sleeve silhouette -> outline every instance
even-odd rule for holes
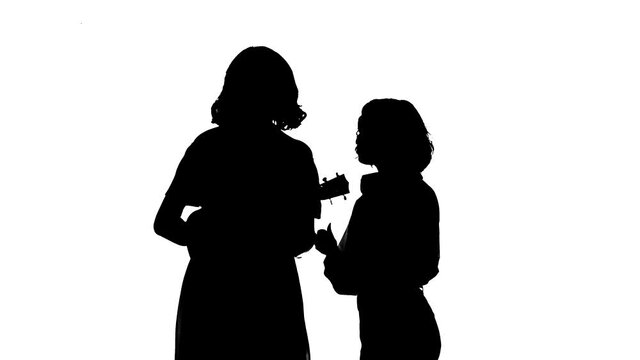
[[[190,206],[201,206],[202,182],[203,177],[202,170],[202,158],[204,154],[202,154],[201,137],[197,137],[194,141],[187,149],[177,168],[174,178],[165,194],[165,195]]]
[[[189,146],[179,164],[172,182],[164,197],[155,219],[154,224],[154,229],[156,233],[177,244],[183,246],[187,245],[196,227],[182,220],[181,216],[183,210],[186,205],[195,206],[201,206],[197,195],[199,178],[197,163],[197,138],[193,144]]]

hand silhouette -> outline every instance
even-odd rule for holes
[[[331,224],[329,224],[326,230],[322,229],[318,230],[316,237],[316,241],[315,246],[318,251],[325,255],[330,255],[339,252],[338,246],[337,245],[336,240],[332,232]]]

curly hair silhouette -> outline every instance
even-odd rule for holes
[[[287,62],[276,52],[266,47],[260,46],[248,48],[239,53],[231,63],[226,73],[223,90],[211,108],[212,122],[221,125],[234,121],[257,121],[261,122],[270,121],[282,130],[297,128],[306,117],[306,113],[301,110],[297,102],[298,92],[293,73]]]

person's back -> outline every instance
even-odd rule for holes
[[[204,244],[193,257],[223,250],[236,255],[251,256],[259,254],[261,258],[267,256],[291,257],[309,249],[312,243],[307,244],[308,248],[287,248],[286,234],[297,225],[292,223],[296,215],[304,207],[308,208],[306,213],[316,215],[320,209],[310,208],[310,204],[316,204],[317,175],[310,149],[303,143],[293,139],[272,126],[256,131],[249,132],[224,126],[204,132],[196,139],[184,157],[193,155],[193,161],[203,165],[195,169],[198,173],[185,175],[191,178],[198,178],[198,184],[191,184],[188,192],[198,192],[190,196],[197,198],[202,209],[197,212],[204,224],[202,231],[208,232],[207,236],[224,240]],[[282,240],[274,242],[276,236]]]
[[[187,328],[206,328],[207,324],[216,323],[215,328],[227,329],[217,335],[219,346],[264,352],[266,347],[292,347],[303,342],[290,340],[304,335],[303,309],[294,256],[311,248],[311,243],[305,244],[295,237],[300,213],[311,217],[314,192],[318,182],[310,151],[304,144],[292,139],[273,127],[247,133],[238,129],[223,127],[207,131],[196,139],[187,152],[195,163],[200,164],[197,174],[188,175],[199,178],[200,186],[189,187],[190,196],[200,199],[200,208],[191,223],[194,241],[190,249],[191,261],[188,279],[194,284],[181,301],[193,304],[183,310],[181,321],[196,321],[199,325]],[[187,337],[208,337],[214,334],[201,330]],[[210,350],[203,340],[204,348],[196,350],[200,355]],[[272,328],[277,323],[284,332],[274,332]],[[301,211],[306,205],[308,212]],[[287,343],[278,345],[284,339]]]

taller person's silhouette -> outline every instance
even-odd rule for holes
[[[441,347],[439,330],[432,311],[421,289],[438,273],[439,251],[439,207],[436,194],[422,179],[421,173],[430,162],[433,149],[427,130],[417,110],[407,101],[391,99],[377,99],[366,104],[359,119],[356,146],[359,162],[377,167],[379,172],[363,176],[361,183],[362,196],[356,201],[349,223],[341,242],[337,245],[330,228],[318,231],[317,249],[325,255],[325,274],[339,294],[356,295],[360,319],[361,360],[384,359],[438,359]]]
[[[222,92],[211,108],[213,122],[219,126],[204,132],[188,147],[157,214],[154,225],[157,234],[177,244],[187,246],[190,259],[183,282],[177,317],[175,358],[179,360],[224,358],[235,359],[281,359],[302,360],[310,358],[300,286],[294,257],[310,249],[315,241],[314,218],[320,217],[320,201],[317,196],[318,176],[311,151],[305,144],[290,137],[281,131],[298,127],[306,116],[297,103],[298,91],[291,68],[279,54],[266,47],[251,47],[242,51],[232,62],[227,70]],[[184,221],[180,217],[186,205],[202,207]]]

